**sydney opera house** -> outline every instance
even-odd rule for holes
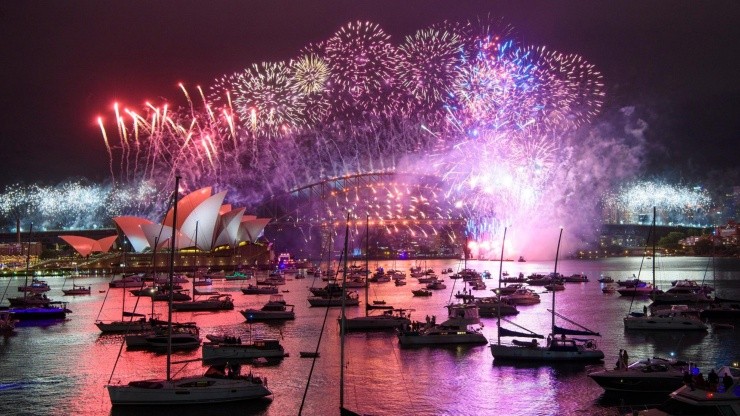
[[[153,261],[157,267],[165,258],[153,258],[153,254],[170,250],[173,227],[175,231],[175,247],[178,252],[177,267],[212,266],[230,268],[269,261],[269,247],[258,241],[270,219],[245,214],[245,208],[236,208],[224,203],[226,191],[213,194],[211,186],[194,191],[178,201],[177,223],[173,222],[173,209],[169,210],[160,224],[144,218],[129,216],[113,217],[118,234],[97,240],[82,236],[66,235],[59,236],[79,254],[87,259],[91,254],[102,253],[90,259],[89,268],[118,267],[120,263],[113,258],[122,251],[129,252],[128,267],[151,267]],[[120,250],[112,251],[113,247]]]

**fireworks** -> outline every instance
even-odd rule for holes
[[[711,207],[712,200],[707,191],[700,187],[670,184],[659,181],[642,181],[622,186],[616,194],[609,194],[605,196],[604,203],[607,209],[607,213],[615,223],[624,222],[632,223],[637,222],[644,222],[651,217],[653,207],[657,209],[660,225],[694,225],[698,224],[706,226],[709,222],[707,216]]]
[[[399,222],[401,217],[417,222],[466,218],[469,235],[480,242],[479,247],[494,247],[505,225],[524,234],[546,224],[561,224],[583,210],[583,198],[596,198],[594,183],[612,183],[626,177],[624,164],[636,162],[623,147],[612,144],[606,149],[592,136],[577,133],[600,112],[604,88],[600,73],[582,57],[539,47],[520,46],[509,27],[491,19],[470,23],[441,23],[415,32],[396,44],[382,28],[371,22],[349,22],[328,39],[303,48],[292,60],[254,64],[242,71],[220,77],[207,90],[192,94],[185,86],[179,85],[187,104],[182,108],[150,103],[138,110],[115,106],[113,122],[102,117],[99,122],[110,159],[114,188],[131,195],[141,182],[154,189],[168,189],[176,172],[182,175],[185,190],[208,186],[228,191],[234,205],[253,206],[268,197],[332,178],[371,173],[403,172],[438,178],[440,184],[430,188],[395,183],[373,186],[329,198],[331,202],[306,215],[318,222],[342,218],[341,211],[361,212],[386,221],[395,221],[389,231],[404,227],[412,233],[438,233],[437,227],[416,228]],[[528,243],[512,233],[510,249],[519,250]]]

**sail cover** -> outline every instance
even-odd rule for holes
[[[600,336],[599,333],[587,330],[582,330],[563,328],[554,325],[553,330],[553,334],[572,335],[577,335],[596,336]]]
[[[526,333],[528,332],[520,332],[511,330],[501,327],[499,327],[499,335],[502,336],[512,336],[512,337],[516,336],[534,338],[544,339],[544,336],[532,332]]]

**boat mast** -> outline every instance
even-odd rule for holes
[[[556,253],[554,269],[553,278],[553,283],[557,276],[557,269],[558,259],[563,229],[561,226],[560,230]],[[555,322],[555,290],[552,290],[552,314],[551,331],[554,336]]]
[[[653,211],[652,238],[653,236],[652,270],[652,299],[655,300],[656,292],[655,260],[656,252],[656,241],[657,237],[656,228],[656,208],[654,205]]]
[[[497,328],[499,329],[497,332],[497,341],[500,346],[500,329],[501,315],[500,311],[501,307],[501,285],[502,271],[504,251],[504,247],[507,229],[507,227],[505,227],[503,236],[501,252],[499,273],[498,284],[498,288],[496,292],[497,296]]]
[[[33,223],[30,224],[27,245],[26,268],[24,288],[24,300],[28,295],[28,278],[30,270],[30,253],[31,237],[32,233]]]
[[[369,284],[369,274],[368,276],[369,270],[369,215],[366,215],[366,226],[365,263],[365,315],[368,316],[369,304],[368,300]]]
[[[346,300],[346,286],[347,264],[348,244],[349,222],[349,212],[347,215],[347,221],[345,229],[345,236],[343,252],[344,258],[342,290],[341,309],[340,342],[340,413],[344,406],[344,365],[345,343],[345,326],[346,318],[345,314]]]
[[[167,346],[166,375],[167,382],[171,380],[171,364],[172,342],[172,314],[173,292],[174,259],[175,258],[176,240],[177,210],[179,183],[180,175],[175,175],[175,188],[173,200],[173,217],[171,239],[171,248],[169,264],[169,286],[168,309],[168,337]]]

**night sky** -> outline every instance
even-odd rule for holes
[[[740,1],[591,1],[337,0],[287,1],[283,0],[197,1],[0,1],[0,32],[2,96],[0,114],[0,186],[15,182],[55,184],[75,175],[100,180],[108,178],[108,159],[96,120],[98,115],[112,117],[111,105],[116,100],[132,108],[140,108],[145,101],[182,103],[182,94],[176,84],[209,86],[216,77],[241,70],[255,62],[289,60],[305,45],[329,38],[340,26],[356,19],[377,22],[398,45],[405,36],[441,20],[460,21],[497,16],[514,27],[514,36],[523,44],[544,45],[557,51],[582,55],[603,73],[607,95],[602,122],[622,106],[636,106],[649,125],[648,138],[653,144],[651,173],[687,176],[735,168],[740,126]]]

